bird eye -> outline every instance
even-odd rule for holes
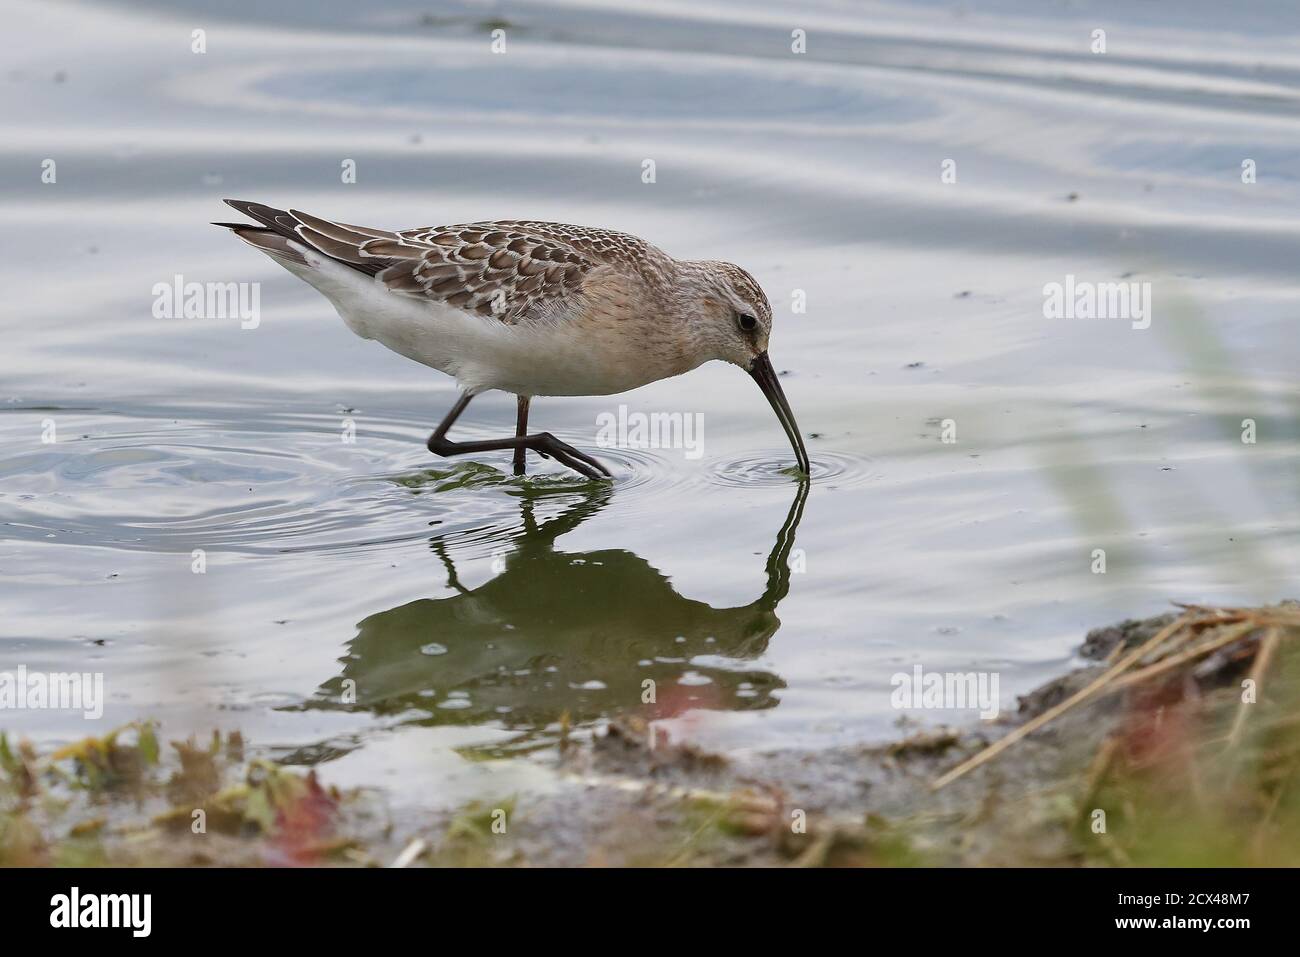
[[[757,325],[757,321],[754,316],[746,314],[740,314],[737,319],[739,327],[745,332],[753,331]]]

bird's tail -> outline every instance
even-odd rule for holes
[[[305,266],[309,265],[299,251],[293,248],[288,238],[270,228],[246,224],[217,222],[212,224],[228,228],[239,238],[248,244],[266,253],[283,264]]]
[[[300,253],[289,244],[290,240],[302,242],[294,228],[299,224],[288,212],[262,204],[238,200],[226,199],[227,204],[261,224],[257,226],[245,223],[213,223],[230,229],[241,239],[250,245],[261,250],[282,263],[306,266],[307,262]]]

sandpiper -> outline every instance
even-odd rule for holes
[[[600,462],[546,432],[527,434],[527,419],[532,396],[611,395],[689,371],[710,360],[725,360],[746,369],[762,389],[793,446],[799,468],[808,475],[809,461],[798,428],[767,353],[773,313],[766,297],[750,273],[728,262],[677,260],[640,238],[610,230],[536,221],[495,221],[391,231],[336,223],[302,212],[228,199],[228,204],[261,224],[219,223],[322,292],[352,331],[455,378],[463,392],[428,440],[429,451],[441,456],[511,449],[516,474],[523,474],[528,448],[594,479],[611,474]],[[476,394],[493,389],[515,393],[518,409],[516,436],[485,441],[451,441],[446,434]]]

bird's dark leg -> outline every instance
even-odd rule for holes
[[[517,400],[517,418],[516,437],[521,438],[527,435],[527,423],[530,400],[530,396],[518,395]],[[515,475],[520,476],[526,473],[526,447],[520,446],[515,449],[513,459],[513,470]]]
[[[597,479],[611,475],[601,463],[546,432],[493,440],[455,442],[446,438],[446,433],[468,405],[474,394],[465,391],[430,436],[427,446],[432,453],[445,457],[456,455],[488,451],[530,449],[545,457],[552,457],[562,464],[590,478]]]

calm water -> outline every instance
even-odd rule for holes
[[[1300,221],[1300,11],[1264,3],[876,4],[805,0],[793,16],[774,3],[230,3],[79,3],[0,3],[8,35],[0,84],[0,271],[0,667],[104,672],[109,705],[102,723],[53,711],[4,713],[2,726],[53,741],[150,716],[171,732],[233,726],[281,759],[325,765],[332,782],[381,784],[400,800],[454,801],[488,790],[555,787],[546,759],[564,714],[581,733],[624,711],[656,716],[672,733],[722,750],[821,747],[896,734],[890,676],[911,668],[997,671],[1003,703],[1067,666],[1086,628],[1186,601],[1252,602],[1296,595]],[[316,292],[213,226],[229,195],[389,228],[496,218],[551,219],[624,228],[685,257],[734,259],[762,281],[777,313],[772,353],[816,464],[808,496],[781,470],[791,456],[768,406],[746,376],[721,364],[617,398],[537,399],[532,423],[602,456],[618,474],[613,486],[591,485],[540,459],[527,480],[510,477],[505,453],[444,462],[426,454],[424,438],[455,397],[450,380],[352,336]],[[1066,281],[1151,283],[1151,321],[1045,319],[1043,286]],[[153,318],[154,285],[196,281],[260,283],[260,320]],[[597,418],[629,411],[702,414],[703,449],[595,449]],[[514,398],[490,393],[470,407],[460,434],[487,438],[513,429]],[[657,704],[641,704],[644,679],[658,682]],[[794,28],[807,31],[807,53],[790,52]],[[1107,53],[1089,52],[1097,27],[1107,30]],[[195,28],[206,30],[207,53],[190,52]],[[506,54],[491,53],[494,28],[505,29]],[[43,160],[55,160],[57,182],[41,183]]]

